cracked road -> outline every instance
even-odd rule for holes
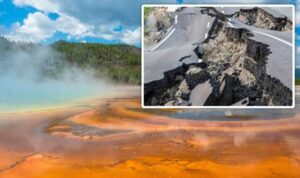
[[[203,42],[207,36],[215,17],[213,17],[200,13],[203,8],[197,7],[188,7],[180,11],[174,13],[174,22],[173,26],[169,31],[163,40],[162,40],[150,50],[144,52],[144,84],[155,81],[160,80],[164,77],[164,72],[169,71],[181,66],[183,63],[188,64],[199,62],[198,56],[194,53],[195,45],[193,44]],[[267,73],[268,74],[278,79],[287,87],[292,90],[294,82],[292,74],[294,70],[293,66],[294,38],[292,32],[269,30],[247,25],[232,17],[227,20],[226,26],[233,28],[244,28],[249,30],[254,35],[250,38],[263,43],[268,44],[271,52],[268,56],[266,67]],[[208,98],[211,88],[209,82],[204,85],[199,85],[193,89],[190,102],[194,105],[203,105],[203,102]],[[277,8],[261,7],[266,11],[277,17],[280,16],[286,16],[292,20],[292,12],[291,7],[285,7],[280,14]],[[239,11],[240,7],[218,6],[220,7],[214,7],[221,13],[229,15]],[[202,96],[198,96],[200,92]]]
[[[206,37],[213,20],[213,18],[205,14],[200,13],[201,8],[185,8],[182,12],[177,12],[174,16],[174,24],[168,35],[156,46],[152,50],[144,52],[144,83],[162,79],[165,71],[174,69],[185,63],[193,63],[199,60],[192,50],[196,47],[192,43],[198,43],[203,41]],[[291,32],[283,32],[258,28],[244,24],[233,18],[230,18],[228,24],[230,27],[245,28],[251,31],[254,35],[253,39],[270,45],[271,53],[268,58],[267,71],[270,75],[279,79],[287,86],[291,89],[293,85],[293,82],[291,72],[293,69],[293,65],[290,59],[293,57],[293,36]],[[231,14],[240,9],[236,7],[225,7],[221,6],[216,8],[221,12],[227,14]],[[188,56],[192,56],[182,61],[178,61],[184,56]],[[265,10],[271,10],[275,13],[276,9],[265,8]],[[284,10],[286,16],[291,17],[292,15],[287,14],[287,10]]]
[[[162,79],[165,71],[171,70],[180,66],[184,63],[193,63],[198,62],[198,58],[193,51],[195,47],[193,44],[199,42],[203,41],[205,36],[209,30],[209,25],[214,19],[204,14],[200,14],[200,8],[187,8],[182,11],[176,14],[177,18],[177,24],[174,24],[174,31],[171,35],[167,36],[168,38],[162,43],[153,51],[144,53],[144,83]],[[180,62],[179,60],[184,56],[189,56],[187,55],[191,55],[191,57],[187,58]]]
[[[294,70],[292,61],[293,57],[293,36],[292,32],[288,32],[269,30],[258,28],[248,25],[242,23],[235,19],[230,18],[229,26],[240,28],[245,28],[249,30],[253,33],[254,37],[250,37],[253,39],[269,45],[272,53],[268,56],[267,69],[267,73],[273,77],[278,79],[285,85],[292,90],[294,81],[293,80],[293,75],[291,75]],[[218,9],[227,14],[232,13],[239,9],[235,8],[221,7]],[[287,13],[285,8],[284,15],[290,17],[293,15]],[[271,10],[275,13],[277,9],[263,8],[269,11]],[[276,16],[279,16],[279,14],[273,14]],[[293,11],[288,11],[291,12]]]

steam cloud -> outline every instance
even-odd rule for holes
[[[93,72],[89,70],[83,70],[66,63],[62,54],[56,51],[49,46],[29,46],[33,44],[19,44],[15,46],[9,46],[5,40],[0,40],[0,89],[0,112],[20,108],[24,109],[30,107],[49,106],[68,101],[79,99],[86,97],[99,96],[107,94],[102,91],[108,91],[108,84],[101,80],[95,78]]]

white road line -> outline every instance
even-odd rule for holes
[[[222,10],[222,13],[225,14],[225,12],[226,11]]]
[[[170,31],[172,32],[168,32],[170,33],[162,40],[153,48],[150,50],[151,52],[158,48],[161,44],[162,44],[175,32],[175,28]]]
[[[205,33],[205,38],[204,38],[205,40],[208,36],[208,33]]]
[[[175,24],[177,24],[178,20],[178,15],[176,15],[175,18]]]
[[[271,38],[275,39],[292,47],[293,47],[293,44],[286,41],[282,39],[277,37],[263,32],[255,31],[250,31],[252,32],[267,36]]]
[[[229,27],[235,27],[229,22],[227,23],[231,26]]]
[[[209,28],[210,24],[210,22],[207,23],[207,28]]]
[[[293,47],[293,44],[286,41],[282,39],[277,37],[263,32],[255,31],[251,31],[251,32],[260,34],[266,36],[267,36],[274,39],[279,41],[292,47]],[[228,24],[232,27],[234,27],[229,21]]]

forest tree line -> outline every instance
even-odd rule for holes
[[[95,70],[97,76],[104,78],[108,78],[116,82],[122,83],[133,84],[140,84],[141,72],[141,58],[140,49],[133,46],[123,44],[109,45],[89,43],[71,43],[63,41],[60,41],[53,44],[52,47],[63,54],[68,62],[72,64],[76,65],[82,68],[91,68]]]
[[[109,44],[87,43],[74,43],[63,41],[59,41],[49,45],[45,45],[20,42],[12,42],[3,37],[0,37],[0,51],[3,55],[1,60],[9,60],[8,54],[11,54],[18,50],[26,51],[26,53],[36,53],[36,51],[46,47],[49,47],[60,55],[56,55],[60,59],[53,63],[45,64],[43,68],[43,73],[54,77],[64,68],[71,66],[75,66],[82,69],[94,71],[96,77],[109,80],[117,83],[130,84],[140,84],[141,74],[141,56],[140,49],[131,45],[121,44]]]

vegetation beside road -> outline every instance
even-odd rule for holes
[[[153,9],[153,7],[144,7],[144,19],[148,18],[148,17]]]

